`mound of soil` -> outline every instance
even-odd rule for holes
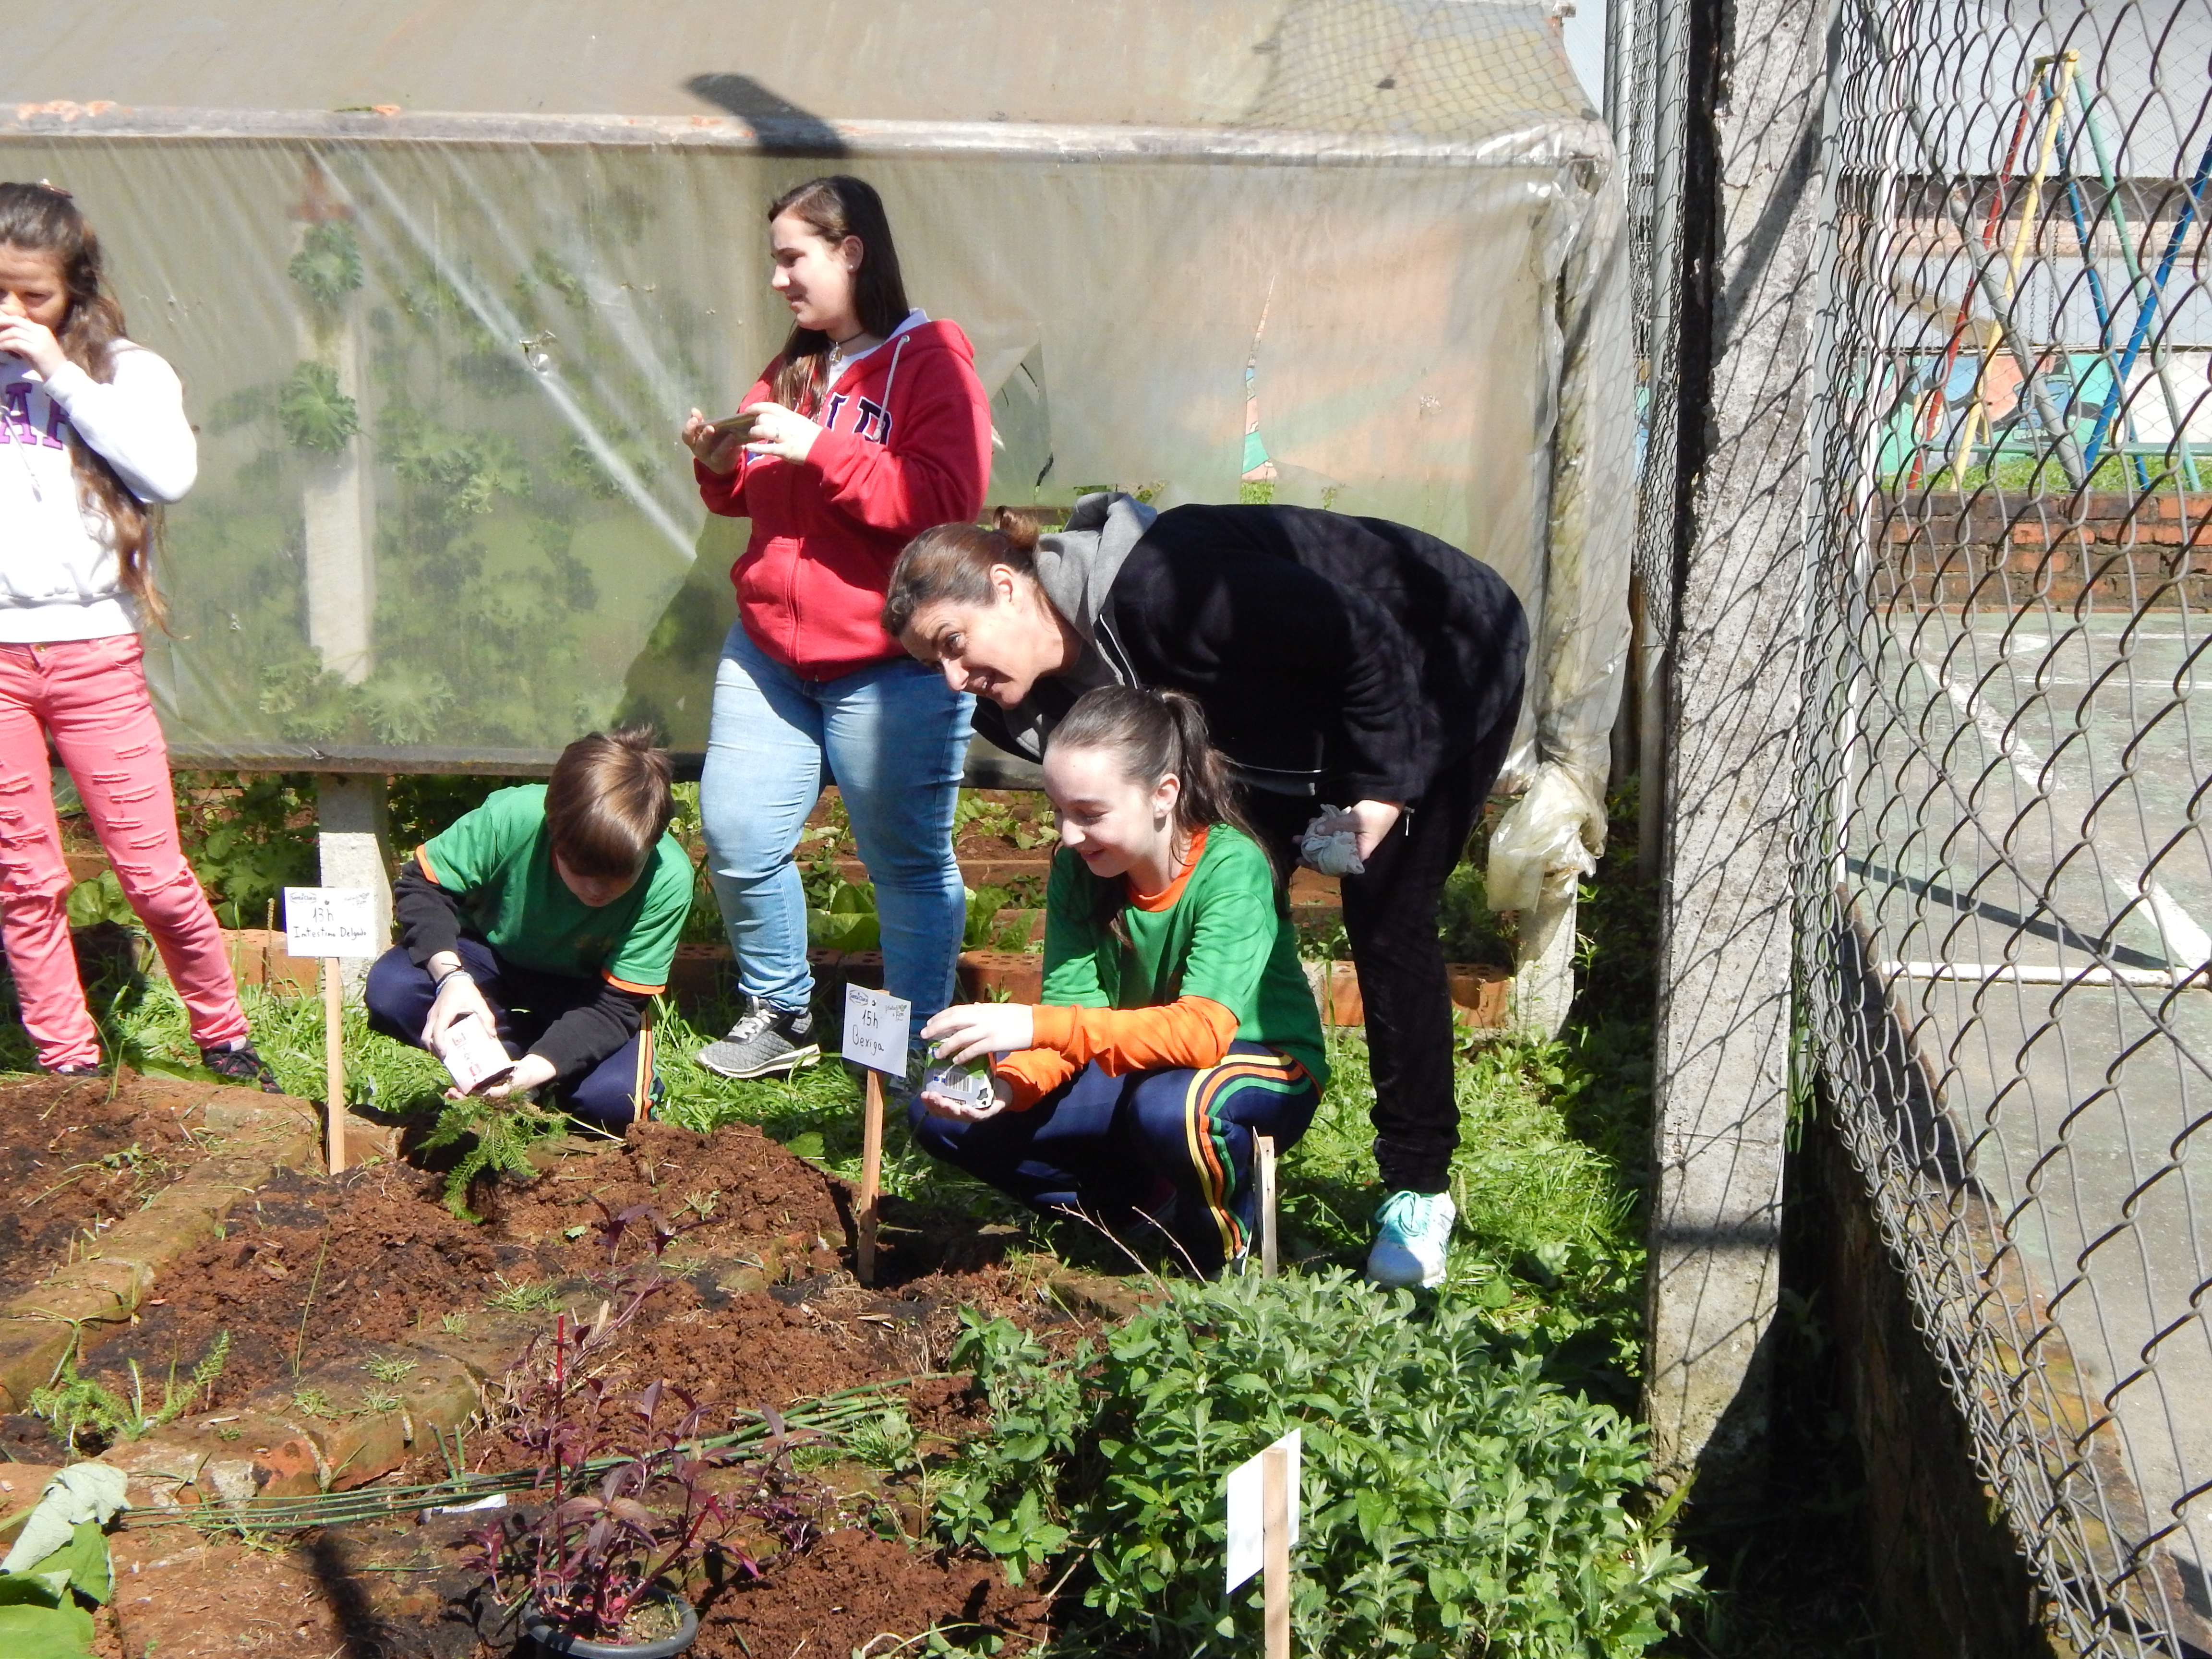
[[[736,1413],[942,1368],[959,1328],[958,1308],[977,1306],[1073,1337],[1083,1323],[1050,1298],[1036,1278],[1006,1268],[974,1237],[943,1240],[938,1261],[963,1269],[922,1273],[894,1288],[863,1289],[844,1271],[847,1199],[841,1184],[745,1124],[706,1134],[649,1123],[599,1151],[563,1158],[532,1184],[481,1194],[483,1224],[458,1220],[438,1202],[439,1179],[396,1163],[368,1166],[332,1179],[288,1171],[233,1212],[222,1237],[207,1241],[169,1268],[135,1325],[107,1339],[82,1361],[84,1373],[119,1389],[135,1360],[146,1377],[186,1373],[227,1333],[225,1365],[195,1410],[234,1409],[256,1394],[363,1364],[398,1343],[459,1355],[495,1377],[563,1308],[588,1319],[603,1301],[617,1310],[649,1278],[656,1287],[597,1362],[619,1389],[664,1380]],[[939,1393],[914,1401],[923,1426],[952,1431],[959,1409]],[[684,1229],[655,1263],[651,1242],[656,1221]],[[501,1467],[496,1441],[471,1442]]]
[[[173,1091],[128,1077],[80,1080],[44,1076],[0,1085],[0,1304],[21,1294],[70,1259],[73,1245],[89,1246],[107,1224],[139,1209],[153,1193],[179,1177],[206,1156],[212,1145],[200,1109],[175,1110]]]
[[[863,1383],[902,1378],[916,1430],[939,1444],[983,1427],[982,1408],[963,1379],[940,1376],[965,1306],[1011,1316],[1059,1346],[1096,1327],[1060,1304],[1036,1267],[998,1262],[981,1229],[933,1239],[929,1261],[909,1242],[904,1284],[869,1290],[850,1277],[847,1196],[839,1184],[747,1126],[703,1135],[647,1124],[621,1144],[563,1158],[532,1185],[483,1194],[484,1224],[458,1221],[438,1203],[438,1179],[398,1164],[356,1170],[334,1181],[285,1175],[234,1212],[226,1232],[169,1271],[139,1322],[92,1352],[84,1370],[119,1386],[133,1358],[149,1376],[191,1362],[227,1331],[230,1354],[204,1410],[282,1393],[398,1340],[464,1356],[484,1372],[495,1416],[502,1369],[556,1318],[552,1304],[518,1310],[512,1287],[538,1285],[585,1317],[652,1273],[662,1280],[592,1363],[619,1393],[664,1379],[738,1415]],[[447,1516],[419,1529],[406,1517],[303,1535],[288,1550],[245,1561],[235,1549],[158,1525],[120,1534],[118,1613],[126,1644],[158,1640],[161,1652],[211,1657],[243,1629],[271,1634],[278,1649],[325,1654],[336,1644],[395,1659],[491,1659],[512,1643],[478,1644],[483,1595],[459,1565],[459,1538],[477,1517]],[[846,1526],[771,1564],[763,1580],[727,1585],[702,1597],[700,1659],[845,1659],[857,1648],[883,1655],[934,1625],[979,1625],[1007,1638],[1008,1656],[1043,1639],[1050,1599],[1035,1587],[1011,1586],[992,1562],[955,1560]],[[826,1524],[887,1511],[919,1522],[910,1492],[860,1470],[860,1492],[824,1499]],[[610,1261],[606,1223],[639,1205],[688,1228],[655,1263],[645,1238],[650,1218],[631,1217]],[[513,1468],[526,1460],[501,1434],[472,1426],[466,1446],[472,1468]],[[402,1481],[444,1474],[426,1459],[396,1474]]]

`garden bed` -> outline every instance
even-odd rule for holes
[[[0,1118],[8,1127],[0,1141],[0,1189],[9,1195],[0,1212],[0,1304],[13,1300],[61,1266],[97,1250],[100,1237],[118,1220],[138,1211],[159,1191],[195,1168],[220,1142],[207,1125],[206,1089],[187,1092],[125,1080],[33,1078],[0,1085]]]
[[[10,1457],[47,1464],[98,1451],[131,1472],[137,1516],[115,1552],[126,1586],[115,1610],[124,1652],[175,1654],[303,1651],[366,1640],[391,1655],[472,1655],[488,1615],[459,1563],[459,1528],[358,1522],[246,1550],[179,1524],[216,1504],[526,1468],[532,1460],[495,1431],[513,1366],[560,1322],[605,1331],[592,1370],[620,1397],[662,1381],[708,1403],[710,1433],[760,1420],[760,1413],[869,1384],[889,1384],[910,1432],[942,1450],[985,1422],[963,1378],[943,1374],[965,1307],[1008,1316],[1063,1352],[1097,1322],[1048,1261],[1006,1264],[1012,1230],[957,1225],[892,1201],[873,1289],[849,1275],[850,1194],[843,1184],[741,1122],[702,1134],[666,1123],[639,1126],[623,1141],[574,1140],[544,1150],[536,1179],[483,1178],[469,1190],[481,1224],[450,1212],[436,1172],[389,1160],[335,1178],[284,1170],[240,1200],[219,1232],[171,1261],[130,1324],[85,1333],[86,1350],[40,1406],[59,1427],[24,1414],[8,1419]],[[794,1650],[803,1637],[839,1656],[882,1634],[889,1645],[937,1623],[984,1624],[1019,1648],[1042,1632],[1048,1597],[1011,1585],[1000,1568],[852,1529],[922,1524],[925,1510],[887,1487],[885,1472],[854,1466],[811,1474],[818,1536],[765,1562],[766,1578],[708,1594],[698,1654],[712,1659]],[[495,1632],[483,1653],[506,1653],[512,1636]]]

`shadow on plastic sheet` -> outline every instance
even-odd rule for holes
[[[789,102],[750,76],[732,72],[712,72],[696,75],[684,82],[686,90],[747,123],[765,147],[773,153],[840,155],[847,152],[847,145],[830,124],[819,116]]]

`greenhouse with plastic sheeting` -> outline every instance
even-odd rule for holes
[[[780,190],[826,170],[861,173],[884,195],[916,304],[970,337],[994,424],[991,502],[1053,507],[1108,486],[1157,503],[1267,500],[1410,522],[1492,564],[1528,606],[1536,638],[1522,738],[1505,787],[1539,786],[1509,836],[1527,896],[1548,869],[1555,892],[1602,833],[1601,791],[1624,658],[1633,427],[1623,225],[1609,136],[1567,67],[1555,21],[1534,6],[1389,0],[1151,0],[1091,12],[1077,32],[1054,9],[846,3],[629,9],[594,3],[313,6],[198,0],[23,19],[0,73],[0,173],[65,185],[103,234],[133,333],[178,365],[202,444],[201,483],[168,516],[161,577],[174,630],[149,645],[149,671],[178,763],[325,772],[539,771],[579,732],[643,717],[696,757],[744,526],[705,513],[676,433],[685,410],[731,408],[787,326],[766,279],[762,211]]]

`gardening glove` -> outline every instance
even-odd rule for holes
[[[1364,866],[1359,850],[1359,824],[1353,813],[1326,805],[1304,830],[1301,844],[1301,863],[1325,876],[1338,877],[1363,873]]]
[[[69,1544],[78,1525],[88,1520],[104,1525],[126,1506],[126,1472],[112,1465],[87,1462],[70,1466],[46,1482],[40,1502],[25,1522],[21,1531],[0,1566],[0,1573],[22,1571]]]

